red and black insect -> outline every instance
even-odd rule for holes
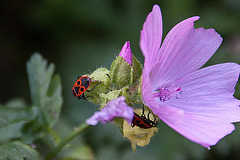
[[[88,90],[89,86],[90,88],[91,82],[91,78],[87,76],[84,76],[80,77],[76,77],[78,78],[73,86],[71,90],[72,90],[72,93],[74,97],[78,97],[78,101],[80,99],[85,99],[89,97],[90,97],[92,96],[88,96],[86,97],[84,96],[84,92],[91,92],[95,87],[101,83],[102,82],[100,82],[94,86],[91,90]]]
[[[149,111],[147,118],[144,113],[144,109],[143,107],[143,111],[141,116],[138,115],[138,114],[134,112],[134,117],[131,125],[132,127],[137,126],[141,128],[146,129],[154,127],[156,127],[158,123],[158,121],[155,117],[154,120],[150,120],[149,116],[150,112]]]

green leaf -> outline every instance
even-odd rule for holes
[[[59,75],[53,75],[55,69],[54,64],[47,65],[47,60],[44,60],[40,54],[36,53],[30,58],[31,59],[27,63],[27,70],[30,88],[32,102],[34,106],[39,108],[40,112],[40,114],[38,118],[38,123],[43,126],[47,129],[51,128],[55,124],[59,117],[63,100],[62,101],[61,90],[62,90],[61,83]]]
[[[0,145],[0,159],[3,160],[40,160],[40,157],[37,151],[34,150],[34,149],[27,145],[19,141],[15,141],[15,142],[8,143],[6,144]]]
[[[20,138],[23,136],[22,131],[21,132],[23,126],[34,118],[34,116],[35,116],[30,107],[22,107],[21,105],[17,106],[16,103],[10,107],[6,106],[0,105],[0,142],[5,142],[11,139],[16,138]]]

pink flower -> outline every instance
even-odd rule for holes
[[[231,123],[240,121],[240,101],[232,97],[235,91],[234,88],[238,80],[240,70],[240,66],[235,63],[227,63],[215,65],[198,70],[201,67],[207,62],[220,46],[222,39],[218,33],[213,29],[204,29],[202,28],[194,29],[194,22],[200,17],[192,17],[185,20],[176,25],[167,35],[161,46],[162,30],[162,18],[159,6],[155,5],[152,11],[148,16],[144,24],[141,32],[140,45],[143,54],[145,58],[142,80],[142,98],[145,104],[163,121],[175,130],[190,140],[207,148],[217,143],[222,138],[233,131],[236,127]]]
[[[116,117],[121,117],[126,119],[129,124],[133,123],[132,122],[133,116],[134,116],[134,112],[132,108],[128,106],[125,102],[125,97],[121,96],[107,103],[107,105],[100,111],[95,112],[93,116],[92,116],[86,120],[86,123],[90,125],[95,125],[99,122],[105,124],[109,121],[111,121]]]
[[[132,67],[132,54],[130,46],[130,42],[128,41],[127,41],[122,48],[119,54],[119,56],[122,56],[126,62],[130,64]]]

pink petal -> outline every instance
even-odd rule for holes
[[[220,120],[208,117],[204,117],[195,115],[190,115],[192,114],[185,113],[181,118],[180,122],[178,119],[180,117],[176,117],[176,121],[178,121],[178,122],[172,123],[168,116],[162,117],[160,118],[172,128],[181,134],[185,137],[196,143],[197,143],[205,147],[210,149],[210,146],[214,145],[222,138],[228,134],[230,134],[235,128],[233,124]]]
[[[240,68],[238,64],[230,63],[222,64],[209,67],[196,71],[207,62],[220,46],[222,39],[218,33],[213,29],[206,30],[202,28],[194,29],[194,22],[200,17],[193,17],[185,20],[176,25],[167,35],[159,51],[158,51],[161,41],[157,38],[159,33],[156,28],[159,21],[152,17],[158,17],[154,9],[149,15],[143,27],[141,34],[140,46],[145,57],[145,61],[142,78],[142,98],[144,103],[167,124],[185,137],[208,148],[212,145],[214,145],[222,138],[234,130],[234,125],[231,123],[240,121],[240,101],[233,97],[234,89],[240,73]],[[166,87],[173,83],[180,87],[179,95],[163,102],[153,94],[161,87]],[[162,34],[162,29],[160,33]]]
[[[213,29],[208,29],[206,30],[202,28],[194,29],[194,22],[200,17],[193,17],[183,21],[178,24],[170,31],[166,37],[156,58],[157,64],[151,69],[152,73],[151,82],[157,87],[166,85],[175,81],[181,77],[195,71],[205,64],[211,57],[216,51],[220,45],[222,41],[222,39],[218,33]]]
[[[132,67],[132,54],[130,46],[130,42],[128,41],[127,41],[122,48],[119,54],[119,56],[122,56],[126,62],[130,64]]]
[[[240,121],[240,101],[234,98],[233,95],[235,91],[234,88],[238,80],[239,75],[240,71],[240,65],[233,63],[223,63],[225,64],[220,64],[208,67],[201,69],[181,78],[181,79],[176,82],[182,89],[182,93],[177,100],[175,97],[168,101],[163,102],[159,104],[166,103],[170,106],[178,108],[188,113],[201,116],[209,117],[221,120],[228,122],[236,122]]]
[[[152,87],[150,81],[149,76],[146,70],[146,67],[143,68],[142,79],[142,87],[141,92],[142,90],[142,95],[143,103],[144,103],[154,112],[156,110],[158,110],[158,103],[154,100]]]
[[[174,123],[178,121],[180,121],[183,117],[183,111],[180,109],[179,109],[172,107],[168,106],[166,107],[162,105],[158,105],[160,104],[155,100],[153,96],[153,92],[150,81],[149,82],[149,77],[147,76],[146,71],[143,71],[142,80],[142,95],[143,103],[147,105],[153,112],[155,114],[159,116],[160,118],[165,116],[166,117],[167,117],[170,122]],[[176,120],[177,118],[177,121]]]
[[[105,124],[110,121],[111,121],[116,117],[121,117],[126,119],[129,124],[133,123],[132,122],[133,116],[134,116],[134,112],[133,108],[129,107],[125,102],[125,97],[122,96],[107,103],[107,105],[100,111],[95,112],[93,116],[92,116],[86,120],[86,123],[90,125],[95,125],[99,122]]]
[[[180,80],[176,82],[183,89],[182,94],[177,100],[173,98],[168,101],[163,102],[157,101],[153,97],[153,93],[149,79],[149,77],[145,71],[143,71],[142,80],[142,97],[145,104],[168,125],[181,134],[192,141],[198,143],[208,149],[211,145],[214,145],[222,138],[234,130],[234,126],[230,123],[240,121],[239,101],[233,97],[234,89],[239,76],[240,68],[238,64],[232,63],[226,63],[207,67],[181,78]]]
[[[158,5],[154,5],[152,10],[147,17],[142,29],[140,37],[140,47],[144,56],[145,56],[145,62],[144,66],[146,67],[155,64],[156,60],[157,60],[156,57],[158,53],[161,44],[162,34],[162,17],[160,9]]]

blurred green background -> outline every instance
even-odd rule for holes
[[[161,0],[157,1],[143,0],[33,0],[9,0],[0,2],[0,65],[1,77],[0,102],[5,103],[12,98],[23,97],[28,102],[30,102],[30,97],[26,71],[26,62],[30,57],[33,52],[40,52],[48,61],[56,63],[56,72],[60,74],[63,86],[63,95],[64,101],[61,118],[55,129],[63,136],[72,131],[73,127],[77,126],[91,116],[93,112],[97,110],[97,106],[82,100],[76,100],[72,95],[70,89],[75,81],[77,76],[93,72],[96,68],[103,66],[109,68],[112,62],[118,54],[122,46],[127,40],[131,42],[131,49],[135,56],[142,62],[145,62],[139,48],[139,39],[140,31],[147,15],[151,11],[154,4],[158,4],[161,8],[163,17],[164,37],[167,33],[174,25],[183,20],[192,16],[198,15],[202,18],[195,23],[195,27],[213,28],[225,39],[217,52],[205,66],[226,62],[233,62],[240,63],[240,1],[238,0]],[[91,128],[74,140],[73,145],[83,144],[82,148],[78,149],[80,154],[87,156],[82,159],[92,157],[99,160],[118,159],[132,159],[165,160],[169,159],[178,160],[193,159],[222,160],[239,159],[240,155],[240,125],[236,123],[236,129],[233,133],[222,140],[209,151],[201,146],[190,141],[180,135],[162,122],[159,125],[159,133],[153,137],[150,145],[143,148],[138,147],[136,152],[131,151],[131,146],[128,140],[122,137],[117,127],[111,124],[103,125],[100,124]],[[238,84],[236,88],[235,98],[240,99],[240,85]]]

